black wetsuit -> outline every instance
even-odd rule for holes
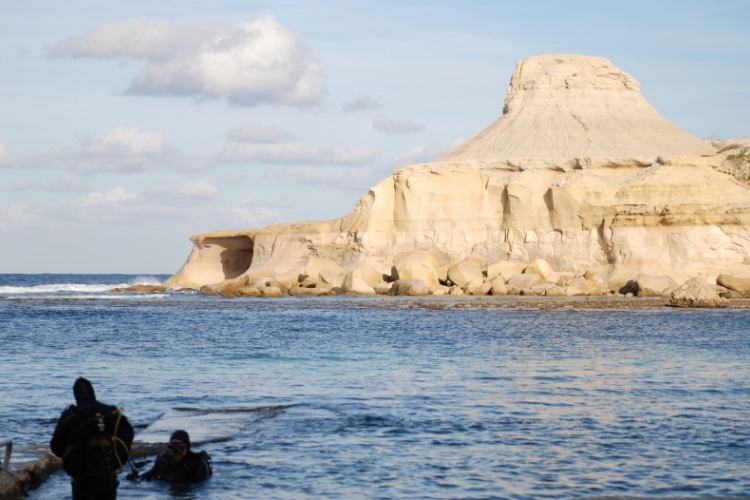
[[[125,416],[115,407],[93,401],[69,406],[62,414],[58,422],[50,444],[52,452],[63,459],[63,468],[72,478],[73,500],[115,500],[118,483],[117,472],[127,461],[134,434],[132,427]],[[116,427],[119,441],[115,442],[112,438]]]
[[[209,478],[211,474],[206,452],[196,453],[188,450],[183,458],[179,461],[175,460],[169,452],[162,453],[158,456],[152,469],[142,476],[144,480],[159,480],[172,483],[197,483],[205,480]]]

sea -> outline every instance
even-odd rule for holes
[[[566,307],[552,309],[479,307],[471,298],[341,297],[263,299],[236,299],[176,293],[114,294],[110,288],[138,283],[161,283],[167,275],[0,275],[0,437],[15,440],[11,466],[21,464],[48,443],[61,412],[73,400],[72,385],[79,375],[91,379],[100,401],[121,407],[135,428],[137,442],[165,443],[173,430],[184,429],[212,459],[214,474],[208,482],[188,488],[125,479],[129,466],[120,475],[119,499],[390,499],[454,499],[735,498],[750,495],[750,309],[690,310],[662,307],[597,309]],[[27,496],[34,500],[71,499],[69,482],[64,472],[57,472]],[[438,309],[421,307],[431,301],[452,306]]]

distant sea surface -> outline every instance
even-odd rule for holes
[[[23,460],[35,446],[48,443],[60,412],[73,401],[72,385],[78,375],[90,378],[101,401],[123,407],[142,442],[164,442],[175,428],[185,428],[212,456],[215,474],[206,484],[185,490],[158,484],[121,480],[118,499],[373,498],[498,498],[519,499],[621,497],[750,497],[750,310],[604,309],[409,308],[413,301],[402,297],[351,297],[240,299],[178,294],[110,294],[109,288],[136,283],[159,283],[168,276],[104,275],[0,275],[0,438],[14,438],[14,460]],[[70,499],[70,487],[65,473],[58,473],[29,495],[29,499]]]

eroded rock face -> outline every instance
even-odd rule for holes
[[[248,231],[220,231],[193,236],[194,249],[183,268],[165,285],[197,287],[273,268],[275,276],[311,271],[321,261],[332,262],[342,270],[324,269],[339,275],[367,264],[386,276],[402,255],[418,252],[400,278],[421,278],[429,287],[446,277],[448,266],[475,257],[489,263],[512,260],[525,265],[542,258],[558,273],[590,271],[604,281],[630,279],[637,275],[667,276],[679,282],[699,274],[712,281],[720,274],[750,277],[750,189],[732,169],[746,146],[703,142],[663,119],[644,99],[635,80],[605,59],[551,54],[520,61],[511,81],[502,116],[482,133],[434,162],[403,167],[369,191],[347,217],[331,221],[276,225]],[[519,272],[512,265],[501,270],[490,263],[487,279],[501,274],[506,281]]]
[[[716,307],[728,307],[729,301],[719,296],[717,292],[710,287],[694,281],[689,281],[671,293],[670,305],[677,307],[711,308]]]

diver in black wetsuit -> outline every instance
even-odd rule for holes
[[[73,388],[76,404],[68,406],[62,414],[55,429],[50,445],[52,452],[63,460],[63,469],[72,477],[72,486],[73,500],[115,500],[118,487],[117,472],[127,462],[134,435],[132,427],[122,412],[115,407],[97,402],[92,384],[86,379],[81,377],[76,380]]]
[[[177,430],[170,437],[170,441],[167,445],[168,451],[163,453],[158,456],[152,469],[141,477],[146,480],[159,480],[172,483],[197,483],[208,479],[212,474],[210,458],[205,451],[198,453],[191,451],[190,439],[188,433],[183,430]],[[135,471],[126,477],[133,480],[139,476]]]

